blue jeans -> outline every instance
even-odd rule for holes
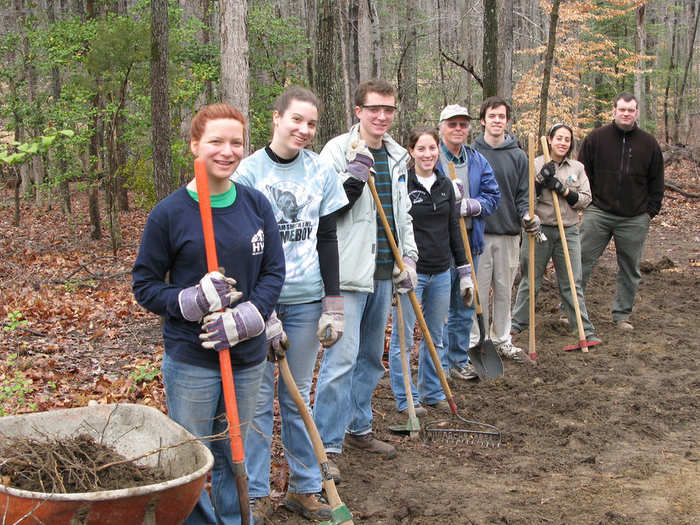
[[[276,310],[290,343],[286,358],[296,384],[308,408],[315,363],[320,345],[316,333],[321,310],[321,301],[312,303],[288,305],[278,303]],[[289,492],[304,494],[321,492],[321,477],[313,447],[302,419],[280,374],[277,385],[281,422],[281,436],[287,462],[290,470]],[[253,425],[246,439],[246,465],[249,476],[249,493],[252,499],[270,495],[271,436],[273,431],[275,364],[267,362],[259,392]]]
[[[341,453],[345,432],[357,435],[368,434],[372,429],[372,414],[371,401],[374,390],[385,371],[382,361],[385,330],[391,305],[392,281],[388,280],[374,280],[374,293],[343,291],[345,328],[342,338],[333,347],[325,348],[318,377],[314,405],[314,419],[327,452]]]
[[[470,345],[470,334],[475,315],[474,303],[468,307],[464,306],[459,287],[459,277],[455,268],[451,268],[451,290],[448,319],[443,330],[443,345],[442,364],[445,371],[454,368],[459,368],[469,363],[468,352]],[[478,267],[479,255],[473,255],[474,269],[475,274]]]
[[[226,431],[228,425],[219,370],[197,366],[174,360],[165,354],[161,367],[169,416],[197,437],[216,435]],[[240,509],[234,474],[230,439],[205,440],[214,457],[214,464],[211,473],[211,499],[205,488],[195,508],[185,521],[185,525],[240,525]],[[264,363],[241,369],[234,369],[235,391],[242,439],[245,440],[246,432],[254,414],[256,400],[264,367]]]
[[[429,333],[439,357],[443,354],[442,340],[445,320],[449,310],[451,281],[450,269],[441,273],[433,275],[419,273],[415,293],[422,310]],[[416,389],[408,373],[415,405],[419,401],[426,404],[434,404],[446,398],[424,338],[419,349],[418,380],[418,389]],[[392,331],[389,358],[390,380],[398,410],[404,410],[408,406],[404,385],[400,354],[399,336],[397,322],[397,308],[392,310]],[[408,354],[413,344],[413,330],[416,318],[408,295],[404,293],[401,297],[406,345],[407,362],[411,363]]]

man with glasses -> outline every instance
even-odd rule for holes
[[[500,196],[499,188],[490,165],[484,156],[465,144],[469,136],[469,124],[471,120],[467,108],[454,104],[445,107],[440,114],[439,128],[440,136],[439,159],[436,168],[443,174],[450,177],[448,166],[450,162],[454,166],[457,179],[454,183],[458,213],[465,218],[475,270],[484,244],[484,218],[489,215],[496,209]],[[465,307],[460,293],[459,272],[453,267],[451,271],[451,296],[448,320],[444,328],[442,364],[451,379],[462,380],[472,380],[478,377],[468,358],[469,339],[474,315],[474,303]]]
[[[618,268],[615,294],[612,312],[612,320],[619,329],[632,331],[634,327],[629,321],[641,277],[640,268],[641,255],[651,219],[660,212],[664,189],[664,166],[662,154],[658,143],[652,135],[640,129],[636,122],[639,112],[636,98],[631,93],[621,93],[615,99],[613,107],[613,122],[591,132],[586,138],[579,153],[579,159],[584,165],[589,179],[592,192],[592,203],[585,211],[581,226],[582,274],[582,285],[585,290],[593,268],[610,240],[614,237]]]
[[[337,483],[341,475],[332,456],[341,453],[343,445],[392,458],[397,454],[394,447],[377,439],[372,432],[372,412],[371,401],[374,390],[385,371],[382,361],[385,330],[391,306],[393,285],[400,294],[409,292],[417,283],[416,264],[418,254],[414,237],[406,181],[407,151],[392,139],[387,132],[393,122],[396,110],[394,91],[391,85],[382,80],[373,79],[360,84],[355,93],[355,113],[359,121],[346,133],[330,140],[319,156],[332,164],[342,180],[349,203],[338,211],[337,226],[341,293],[344,299],[345,330],[341,340],[324,352],[318,376],[314,406],[314,419],[329,457],[330,471]],[[374,177],[377,192],[403,260],[404,272],[396,266],[367,181],[370,176]]]

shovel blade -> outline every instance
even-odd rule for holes
[[[480,379],[485,379],[498,377],[504,374],[504,369],[502,361],[495,348],[491,340],[483,340],[481,344],[469,349],[468,353],[471,362],[478,374]]]

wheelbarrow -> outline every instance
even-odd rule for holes
[[[159,451],[137,460],[136,464],[162,467],[169,479],[161,483],[129,488],[81,493],[46,493],[23,490],[0,484],[0,524],[96,525],[181,525],[194,507],[203,489],[207,475],[213,464],[213,456],[207,447],[182,427],[155,408],[133,404],[108,404],[4,417],[0,418],[0,438],[44,437],[48,440],[56,440],[87,433],[98,442],[108,445],[127,458],[136,458],[154,450]]]

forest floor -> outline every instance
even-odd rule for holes
[[[555,276],[549,273],[537,303],[537,365],[519,365],[507,360],[504,376],[484,382],[450,383],[458,410],[466,418],[495,425],[503,432],[500,447],[486,448],[471,444],[417,440],[389,433],[389,425],[406,423],[406,416],[397,413],[386,375],[373,395],[375,434],[396,446],[399,455],[391,461],[349,449],[337,460],[344,477],[338,492],[359,524],[700,524],[700,302],[700,205],[669,191],[661,214],[654,219],[645,250],[643,279],[631,320],[637,328],[632,332],[619,332],[609,319],[615,282],[614,250],[608,249],[594,272],[586,297],[587,307],[603,344],[587,353],[561,351],[578,340],[560,323]],[[87,401],[144,403],[166,410],[158,369],[163,352],[158,318],[142,310],[132,299],[130,273],[146,215],[141,209],[122,214],[123,245],[116,257],[112,255],[108,239],[90,241],[85,196],[76,193],[72,225],[56,209],[23,202],[20,228],[11,226],[13,210],[10,190],[0,191],[0,318],[4,320],[0,348],[0,411],[12,413],[87,405]],[[287,472],[276,435],[272,496],[277,507],[283,499]],[[673,172],[673,180],[698,185],[700,179],[692,167],[682,166]],[[279,507],[271,523],[295,525],[308,522]],[[514,342],[526,347],[529,339],[525,331]],[[445,417],[432,411],[421,423]]]

